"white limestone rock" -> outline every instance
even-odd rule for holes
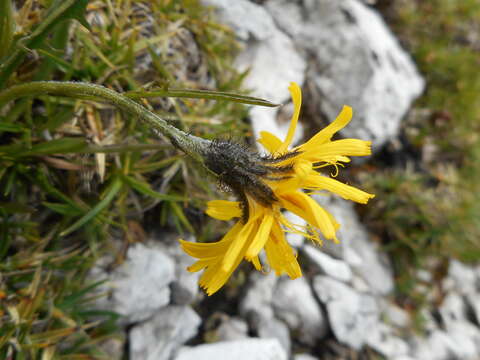
[[[109,273],[102,268],[100,261],[91,273],[91,277],[101,280],[105,278],[109,280],[99,288],[99,292],[108,292],[108,296],[100,298],[97,302],[97,308],[112,310],[123,315],[119,322],[125,324],[141,321],[153,316],[156,312],[169,303],[170,299],[170,284],[174,278],[174,262],[159,249],[141,243],[137,243],[130,246],[127,253],[125,262]]]
[[[358,274],[368,285],[370,289],[374,294],[387,295],[393,291],[394,284],[391,265],[387,257],[379,251],[378,246],[370,240],[367,230],[360,222],[351,202],[331,196],[315,196],[316,200],[330,212],[337,220],[341,225],[338,231],[337,236],[340,241],[339,245],[329,241],[324,242],[324,248],[326,252],[336,257],[344,260],[350,266],[354,273]]]
[[[218,341],[227,341],[238,340],[248,338],[248,325],[243,319],[235,317],[236,318],[231,318],[227,319],[221,323],[219,327],[217,328],[216,333]]]
[[[466,296],[466,301],[472,312],[474,317],[477,324],[480,324],[480,293],[473,293]]]
[[[375,298],[369,295],[359,293],[343,283],[325,276],[317,275],[313,281],[313,287],[321,302],[325,305],[331,329],[337,340],[357,350],[366,344],[370,335],[378,325],[379,317],[379,312],[377,303]]]
[[[298,354],[294,355],[293,360],[317,360],[319,359],[313,356],[314,355],[309,354],[301,353],[303,354]]]
[[[305,238],[302,234],[290,232],[289,232],[285,234],[287,242],[289,243],[289,245],[296,249],[301,249],[303,246],[305,242]],[[302,218],[289,211],[285,211],[284,214],[285,218],[293,224],[300,228],[305,226],[306,225],[306,221]]]
[[[187,341],[196,335],[201,321],[200,317],[188,306],[168,306],[161,310],[150,320],[137,325],[131,329],[129,336],[130,342],[130,359],[155,360],[169,360],[175,351]]]
[[[383,313],[385,316],[387,323],[392,325],[398,328],[407,328],[411,326],[412,319],[407,311],[392,303],[387,300],[386,299],[386,303],[383,307]]]
[[[244,43],[244,49],[236,60],[235,66],[241,71],[249,69],[249,73],[244,82],[245,87],[253,90],[252,94],[277,103],[283,103],[290,99],[288,88],[290,82],[294,81],[302,85],[305,77],[306,61],[297,53],[293,40],[277,28],[270,14],[261,6],[246,0],[231,1],[227,0],[203,0],[204,4],[213,6],[217,8],[218,20],[232,27],[236,35]],[[251,121],[255,136],[257,139],[261,130],[267,130],[283,138],[287,132],[288,124],[279,125],[276,119],[279,110],[266,108],[257,106],[252,108],[250,112]],[[302,136],[299,130],[297,136]]]
[[[240,313],[248,322],[251,328],[262,338],[276,338],[288,355],[290,351],[290,333],[288,327],[283,322],[276,319],[272,306],[272,304],[275,288],[279,278],[272,272],[266,275],[256,272],[250,274],[249,286],[247,292],[240,303]]]
[[[448,335],[456,345],[452,352],[455,358],[460,360],[478,360],[480,357],[480,329],[467,321],[451,321],[446,327]]]
[[[180,350],[174,360],[222,360],[226,359],[231,360],[242,360],[246,359],[253,360],[287,360],[287,354],[276,339],[262,339],[250,338],[243,340],[231,341],[200,345],[193,347],[185,347]]]
[[[175,266],[175,277],[170,285],[171,293],[171,304],[182,305],[187,305],[192,303],[199,292],[198,280],[202,272],[191,273],[186,270],[195,260],[181,249],[178,241],[179,237],[178,234],[166,234],[162,232],[162,233],[154,235],[154,237],[150,243],[155,247],[161,250],[173,259]],[[195,241],[194,237],[190,236],[184,240]]]
[[[466,314],[467,310],[465,302],[462,297],[456,293],[452,292],[447,294],[443,301],[438,310],[442,319],[444,324],[448,327],[449,323],[457,321],[466,321]]]
[[[302,251],[311,262],[321,273],[329,276],[333,278],[347,283],[352,280],[352,271],[348,264],[344,261],[335,259],[329,255],[323,252],[319,249],[307,244],[303,247]]]
[[[395,335],[395,334],[391,327],[383,323],[379,323],[372,331],[368,331],[369,335],[367,341],[367,345],[376,351],[386,358],[389,359],[399,356],[403,356],[408,355],[409,347],[406,341],[399,337]]]
[[[288,326],[284,322],[279,320],[276,318],[267,318],[261,317],[256,329],[257,334],[260,338],[267,339],[276,339],[280,344],[287,354],[289,355],[291,351],[291,335]]]
[[[288,0],[271,0],[266,2],[266,7],[275,20],[278,26],[292,37],[297,47],[308,53],[312,58],[306,77],[318,95],[318,111],[331,121],[336,117],[344,104],[352,106],[354,110],[354,120],[341,132],[344,136],[372,140],[374,149],[378,149],[384,143],[398,134],[401,119],[408,110],[413,100],[423,92],[424,82],[409,56],[401,47],[378,13],[356,0],[308,0],[300,3]]]
[[[274,290],[278,280],[278,278],[273,272],[266,275],[264,275],[258,272],[253,272],[250,276],[249,284],[247,292],[240,302],[240,314],[245,318],[247,318],[254,329],[258,326],[259,319],[264,318],[270,319],[274,317],[273,310],[271,306],[273,297]]]
[[[414,338],[412,344],[412,355],[417,359],[440,360],[477,360],[480,356],[480,330],[468,322],[458,321],[453,321],[449,323],[447,331],[441,330],[435,330],[429,334],[427,338]]]
[[[453,350],[456,346],[452,339],[442,330],[435,330],[425,339],[421,338],[417,338],[413,339],[412,348],[412,355],[415,359],[436,360],[446,360],[451,359],[453,354]]]
[[[306,344],[313,345],[325,336],[328,330],[328,325],[326,319],[320,306],[315,299],[312,291],[304,276],[294,280],[287,278],[281,278],[274,292],[273,301],[273,307],[276,317],[284,321],[289,327],[291,331],[297,334],[299,340]]]
[[[477,277],[476,270],[474,267],[464,264],[457,260],[451,259],[449,264],[449,268],[447,277],[443,281],[443,288],[446,292],[452,290],[457,291],[461,294],[468,294],[473,293],[478,290],[477,287]]]

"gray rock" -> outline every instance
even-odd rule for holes
[[[478,360],[480,357],[480,329],[472,324],[464,321],[451,321],[447,326],[447,333],[449,337],[456,346],[451,350],[455,358],[459,360]]]
[[[312,58],[307,74],[314,92],[318,93],[318,111],[331,121],[335,118],[344,104],[352,106],[354,110],[354,120],[341,132],[345,136],[373,140],[374,149],[378,149],[384,143],[398,134],[400,121],[409,108],[413,100],[420,95],[424,87],[424,82],[410,58],[400,46],[379,15],[374,11],[356,0],[333,1],[329,0],[303,1],[301,6],[296,2],[285,0],[273,0],[266,2],[266,7],[273,16],[278,26],[292,37],[297,47],[310,54]]]
[[[276,317],[284,321],[289,326],[290,330],[298,335],[298,339],[306,344],[312,345],[325,336],[328,329],[328,325],[325,317],[319,305],[315,299],[312,290],[304,277],[293,280],[282,278],[279,282],[275,290],[273,300],[273,306]]]
[[[225,321],[223,321],[216,331],[217,335],[218,341],[227,341],[238,340],[248,338],[248,325],[243,319],[239,318],[230,318]]]
[[[201,322],[200,318],[189,306],[169,306],[158,312],[151,320],[137,325],[131,330],[129,335],[130,343],[130,359],[155,360],[166,360],[170,359],[174,351],[197,334],[197,329]]]
[[[411,324],[411,317],[407,311],[392,303],[387,302],[384,307],[383,312],[386,318],[387,323],[399,328],[408,328]]]
[[[321,301],[325,304],[330,325],[334,335],[341,342],[357,350],[361,348],[367,341],[369,336],[378,324],[379,312],[375,298],[369,295],[359,293],[341,282],[321,275],[314,277],[313,286],[315,292]]]
[[[137,242],[128,249],[125,262],[108,274],[102,267],[102,261],[92,270],[91,277],[98,279],[109,279],[98,290],[109,294],[109,296],[100,298],[97,304],[97,308],[112,310],[122,315],[120,323],[131,323],[147,319],[152,316],[160,309],[168,304],[170,299],[170,293],[169,284],[174,280],[174,265],[171,259],[160,250]]]
[[[171,293],[171,303],[179,305],[187,305],[193,302],[199,291],[198,280],[202,272],[190,273],[185,269],[195,261],[181,249],[178,242],[179,236],[176,234],[168,234],[162,233],[155,236],[158,240],[154,242],[154,246],[170,256],[174,260],[175,268],[175,278],[170,285]],[[189,241],[194,241],[193,236],[190,236]]]
[[[447,294],[439,308],[439,312],[444,324],[448,327],[449,323],[457,321],[462,321],[466,320],[466,305],[463,298],[456,293],[452,292]]]
[[[244,49],[237,58],[235,66],[241,71],[249,69],[249,73],[244,82],[245,87],[253,90],[254,95],[268,99],[274,102],[281,103],[289,100],[290,96],[288,90],[289,82],[294,81],[302,85],[305,77],[306,61],[297,53],[293,42],[290,38],[277,28],[270,14],[261,6],[245,0],[237,0],[233,2],[228,0],[203,0],[204,4],[216,6],[219,21],[231,26],[237,36],[245,44]],[[281,137],[285,137],[288,127],[288,123],[281,127],[276,120],[279,110],[259,107],[253,107],[250,113],[251,121],[255,136],[258,137],[260,131],[267,130]]]
[[[439,325],[437,321],[429,310],[425,307],[420,309],[419,314],[420,317],[422,321],[422,326],[426,333],[432,333],[439,329]]]
[[[388,359],[398,356],[403,356],[408,354],[409,347],[406,341],[395,335],[391,327],[390,327],[385,324],[381,323],[374,328],[372,332],[369,331],[369,335],[367,339],[367,344],[373,349]]]
[[[435,330],[426,339],[416,338],[414,339],[412,348],[414,357],[419,359],[436,360],[448,360],[452,359],[461,360],[477,360],[480,356],[480,330],[468,322],[458,321],[451,321],[447,327],[447,331],[439,330]]]
[[[457,291],[461,294],[467,294],[475,292],[477,289],[477,276],[475,268],[462,263],[457,260],[451,259],[450,261],[448,273],[447,277],[443,280],[443,289],[446,291],[453,290]]]
[[[352,272],[349,266],[343,261],[335,259],[329,255],[316,248],[308,244],[303,247],[302,251],[306,256],[315,266],[321,273],[329,276],[336,279],[344,282],[348,282],[352,280]]]
[[[116,333],[114,337],[108,339],[98,344],[100,349],[105,353],[106,358],[113,360],[122,360],[124,357],[124,351],[126,339],[124,333]]]
[[[278,280],[278,278],[273,272],[266,275],[256,272],[252,272],[250,277],[248,290],[240,303],[240,314],[244,317],[248,319],[254,329],[257,329],[260,318],[272,319],[274,316],[273,310],[271,306],[274,290]]]
[[[432,280],[432,274],[430,271],[423,269],[418,269],[416,272],[416,279],[425,283],[430,283]]]
[[[357,274],[353,274],[352,280],[351,283],[351,287],[355,289],[357,291],[363,293],[367,293],[371,292],[371,290],[369,284],[365,281],[363,277],[362,277]]]
[[[206,344],[193,347],[185,347],[180,350],[174,360],[222,360],[226,359],[233,360],[242,360],[246,359],[253,360],[287,360],[287,355],[276,339],[256,339],[252,338],[250,339]]]
[[[290,332],[288,326],[284,322],[274,318],[267,319],[262,317],[257,327],[257,333],[260,338],[267,339],[276,339],[288,355],[291,351],[291,339]]]
[[[302,235],[297,233],[289,232],[285,234],[287,242],[295,249],[299,249],[303,247],[305,241],[305,237]],[[306,221],[302,218],[292,213],[293,212],[285,211],[284,215],[288,221],[289,221],[293,224],[297,225],[298,227],[302,227],[306,225]]]
[[[298,354],[294,355],[293,360],[318,360],[318,358],[313,356],[314,355],[307,354],[301,353],[303,354]]]
[[[456,346],[452,339],[443,331],[439,330],[434,330],[426,339],[420,338],[414,338],[412,346],[412,353],[413,357],[417,359],[428,360],[444,360],[451,359],[453,354],[453,350]]]
[[[287,325],[276,318],[272,307],[272,302],[275,288],[279,278],[273,272],[266,275],[257,272],[253,272],[250,276],[249,285],[247,292],[240,303],[240,314],[247,319],[250,326],[261,338],[276,338],[288,355],[290,351],[290,334]]]
[[[473,293],[466,296],[466,301],[471,310],[477,324],[480,324],[480,293]]]
[[[335,244],[331,242],[325,242],[324,246],[325,250],[333,256],[342,259],[349,264],[352,269],[356,274],[360,275],[367,284],[372,292],[381,295],[386,295],[392,292],[394,285],[391,265],[387,257],[379,251],[378,246],[370,240],[367,230],[360,222],[351,202],[331,196],[315,196],[316,200],[330,212],[336,218],[341,225],[337,234],[340,244]]]

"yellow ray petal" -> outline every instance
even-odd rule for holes
[[[352,108],[348,106],[344,105],[340,113],[334,121],[326,127],[320,131],[304,144],[304,146],[317,146],[326,142],[330,140],[333,135],[347,125],[351,120],[353,113]]]
[[[351,200],[359,203],[366,204],[369,200],[375,196],[375,195],[367,193],[352,186],[347,185],[337,180],[323,176],[317,173],[318,174],[310,174],[304,184],[305,189],[318,190],[327,190],[331,192],[339,195],[343,198],[347,200]]]
[[[252,219],[251,217],[239,232],[235,239],[232,242],[229,247],[223,258],[221,270],[226,273],[230,271],[239,258],[244,258],[244,253],[252,240],[259,227],[258,220],[259,216],[258,214]]]
[[[297,176],[301,181],[305,180],[312,171],[313,167],[312,162],[304,160],[300,158],[294,163],[294,171]]]
[[[235,217],[242,217],[242,211],[240,207],[240,203],[235,201],[219,200],[211,200],[207,204],[206,214],[213,218],[221,220],[229,220]]]
[[[252,258],[251,262],[252,262],[254,266],[257,271],[262,271],[262,266],[258,256],[256,256]]]
[[[272,154],[278,153],[278,149],[279,149],[282,143],[282,142],[278,137],[271,133],[267,131],[261,131],[260,133],[261,137],[257,140],[266,150]]]
[[[252,260],[252,258],[257,256],[269,238],[274,218],[270,211],[267,211],[262,219],[259,227],[257,232],[247,250],[245,256],[246,260]]]
[[[243,226],[243,222],[239,221],[228,231],[220,241],[212,243],[200,243],[190,242],[183,240],[179,240],[182,248],[187,254],[198,259],[215,257],[216,256],[223,256],[227,251],[230,244],[236,237]]]
[[[297,191],[298,192],[282,193],[280,198],[284,207],[299,216],[305,219],[306,221],[320,230],[326,239],[335,240],[336,238],[335,231],[335,227],[326,211],[314,200],[304,193]]]
[[[276,221],[273,223],[271,235],[265,246],[265,250],[268,262],[270,266],[275,272],[277,276],[287,273],[292,280],[301,276],[302,276],[302,273],[296,257],[296,254],[286,240],[283,231]]]
[[[332,159],[338,156],[365,156],[371,154],[371,142],[357,139],[343,139],[326,143],[317,147],[307,146],[309,147],[302,148],[305,152],[300,155],[303,159],[307,159],[313,162],[322,161],[326,161],[326,159]]]
[[[188,271],[191,272],[197,272],[213,264],[217,261],[218,261],[216,256],[215,258],[209,258],[196,261],[196,262],[187,268]]]
[[[302,96],[300,86],[294,82],[291,82],[289,88],[292,99],[294,106],[294,113],[293,113],[288,132],[284,141],[278,149],[278,152],[282,153],[286,151],[291,143],[293,138],[300,113],[301,106],[302,102]]]
[[[243,258],[242,256],[237,256],[232,265],[227,271],[223,265],[223,261],[220,261],[211,266],[206,269],[200,278],[199,283],[201,287],[205,289],[205,290],[209,296],[219,290],[228,280],[234,271],[239,265]],[[247,242],[242,248],[240,254],[245,251]]]

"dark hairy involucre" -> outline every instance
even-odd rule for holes
[[[249,214],[247,195],[253,198],[259,203],[265,207],[269,207],[278,200],[271,188],[263,180],[275,181],[287,179],[293,167],[292,165],[280,166],[275,166],[275,164],[298,155],[300,152],[290,152],[277,156],[263,156],[258,153],[251,150],[246,145],[237,143],[229,140],[221,140],[217,139],[212,141],[205,157],[205,165],[218,176],[220,183],[229,189],[234,193],[241,205],[242,213],[242,219],[244,223],[248,220]]]

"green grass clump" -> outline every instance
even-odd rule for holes
[[[418,283],[416,276],[418,268],[428,268],[437,280],[444,276],[449,257],[468,262],[480,260],[480,229],[479,208],[480,140],[479,136],[480,112],[480,75],[478,71],[480,43],[478,36],[480,25],[480,3],[475,0],[456,1],[444,0],[422,1],[407,0],[399,3],[393,3],[388,13],[396,31],[404,44],[412,53],[427,82],[426,93],[419,99],[404,125],[404,133],[417,154],[407,161],[406,169],[388,169],[366,179],[370,190],[377,194],[377,202],[368,209],[367,219],[382,236],[395,266],[399,296],[417,307],[425,300],[425,294],[415,294]]]
[[[114,237],[124,250],[129,243],[144,240],[143,223],[174,227],[200,235],[204,202],[214,190],[210,184],[200,180],[205,174],[162,138],[154,137],[147,126],[105,104],[92,101],[41,95],[36,97],[19,99],[0,108],[0,359],[74,359],[111,358],[99,345],[116,335],[114,313],[92,311],[92,291],[98,284],[89,283],[87,275],[96,258],[114,247],[108,242]],[[17,9],[0,13],[0,65],[0,91],[13,85],[38,80],[85,81],[103,85],[119,92],[141,93],[151,89],[204,89],[239,93],[244,74],[239,74],[231,65],[237,46],[230,30],[216,23],[210,10],[202,7],[197,0],[114,1],[110,0],[82,1],[45,0],[17,2]],[[182,130],[207,138],[223,136],[240,137],[247,130],[245,106],[231,102],[202,99],[144,97],[137,100]],[[12,3],[0,1],[2,7]]]

